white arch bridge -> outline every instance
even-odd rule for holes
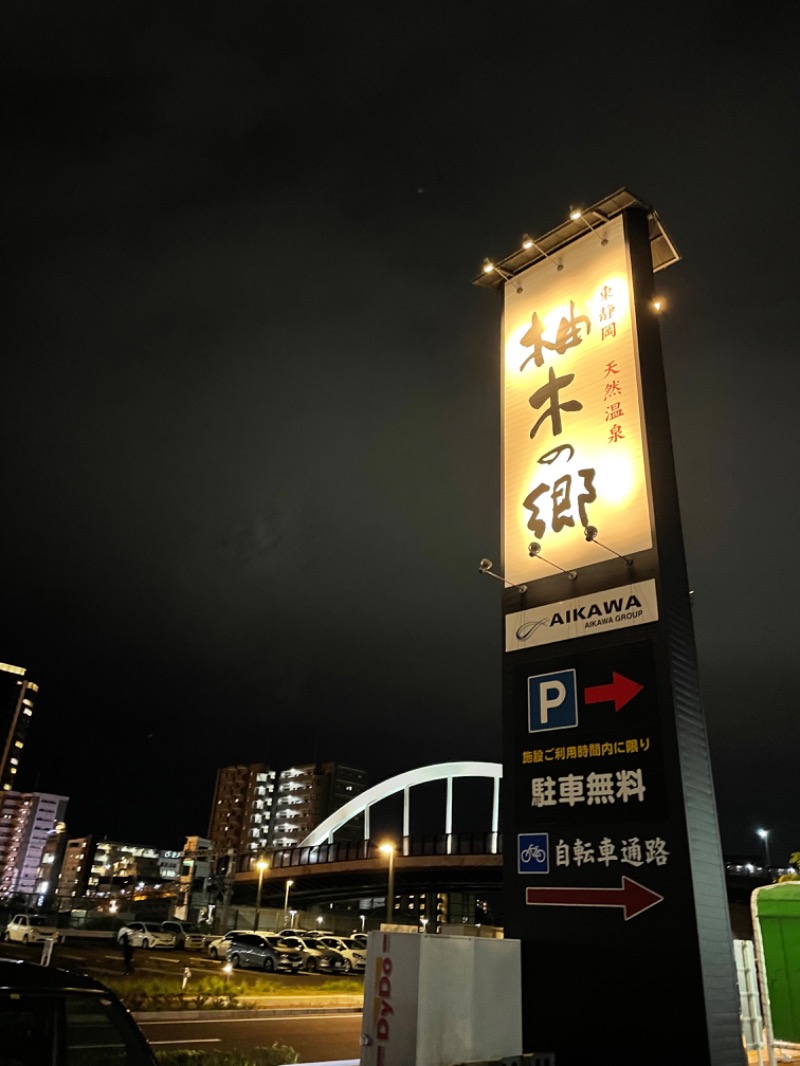
[[[378,784],[355,797],[321,823],[301,842],[300,846],[314,846],[325,842],[332,843],[336,831],[353,819],[364,813],[364,840],[370,840],[370,812],[372,807],[392,796],[403,792],[403,816],[402,837],[404,841],[409,837],[411,788],[442,780],[446,782],[446,799],[444,821],[444,834],[452,836],[453,816],[453,783],[455,778],[491,778],[494,784],[491,814],[491,832],[495,838],[492,851],[496,853],[499,816],[499,790],[502,773],[502,764],[485,762],[469,761],[435,764],[405,772]]]
[[[407,893],[458,891],[483,893],[501,887],[502,844],[499,828],[499,801],[502,767],[500,763],[472,761],[433,764],[402,773],[368,789],[337,810],[295,846],[274,850],[265,856],[269,865],[263,876],[264,906],[274,892],[283,893],[287,880],[292,880],[292,897],[296,905],[309,906],[316,902],[373,895],[386,889],[387,857],[371,837],[373,808],[389,799],[402,797],[402,825],[384,835],[394,837],[395,850],[393,860],[396,891]],[[491,793],[483,829],[471,832],[454,832],[455,780],[468,778],[489,780]],[[444,806],[439,833],[414,835],[411,831],[413,800],[412,789],[444,782]],[[244,857],[235,878],[236,890],[254,888],[259,876],[255,866],[258,855]],[[336,833],[363,815],[363,832],[360,839],[336,839]]]

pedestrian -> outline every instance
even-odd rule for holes
[[[128,932],[123,932],[119,938],[119,942],[122,950],[124,963],[124,975],[132,974],[134,970],[133,955],[133,949]]]

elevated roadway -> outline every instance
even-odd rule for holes
[[[386,895],[387,887],[388,861],[375,842],[354,842],[300,847],[272,852],[266,855],[271,867],[263,874],[263,906],[280,906],[287,879],[292,879],[292,904],[306,909],[314,904]],[[427,893],[460,892],[481,894],[500,889],[502,881],[502,856],[497,833],[405,837],[402,850],[393,858],[394,890],[397,895],[418,895]],[[236,874],[236,886],[257,885],[257,872],[253,870]]]
[[[393,797],[402,797],[402,820],[392,835],[397,843],[393,861],[394,890],[397,895],[455,892],[483,894],[501,887],[502,844],[499,832],[499,797],[502,767],[498,762],[463,761],[428,765],[398,775],[361,792],[318,825],[296,846],[272,850],[263,856],[245,856],[234,878],[238,897],[242,897],[247,885],[254,889],[259,877],[255,864],[258,858],[265,858],[270,865],[263,875],[263,906],[275,905],[276,893],[282,895],[287,879],[293,881],[292,900],[296,906],[308,907],[314,904],[380,896],[387,892],[387,857],[371,838],[372,810]],[[486,832],[454,833],[454,781],[469,779],[487,779],[491,785],[490,803],[484,821]],[[440,823],[445,832],[433,835],[411,834],[412,789],[423,789],[437,782],[444,784],[444,800]],[[355,818],[363,825],[363,838],[354,841],[350,831]]]

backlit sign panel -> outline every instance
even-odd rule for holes
[[[636,337],[633,323],[630,262],[621,215],[605,224],[594,240],[588,236],[518,274],[504,286],[503,403],[503,516],[504,570],[507,581],[528,584],[553,573],[543,559],[567,571],[598,563],[598,547],[585,539],[584,527],[595,526],[602,541],[624,556],[653,546],[646,477],[644,428],[641,406]]]

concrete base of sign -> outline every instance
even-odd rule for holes
[[[361,1066],[449,1066],[478,1061],[522,1062],[522,1017],[520,967],[520,941],[410,933],[370,932],[368,943],[368,956],[365,977]]]

